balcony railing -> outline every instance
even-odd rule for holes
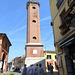
[[[67,24],[71,24],[71,23],[75,21],[75,0],[70,4],[70,6],[68,10],[67,10],[64,16],[64,18],[67,23]],[[71,26],[71,25],[70,25],[70,26]],[[73,25],[72,25],[72,26],[73,26]],[[74,25],[74,26],[75,26],[75,25]]]
[[[57,4],[56,5],[58,9],[59,9],[61,5],[64,0],[58,0]]]
[[[59,26],[60,31],[61,30],[60,34],[63,35],[69,30],[69,27],[75,27],[75,0],[70,4],[70,6],[68,10],[67,10],[63,16],[65,17],[63,17],[64,19],[63,23]]]

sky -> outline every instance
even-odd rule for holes
[[[26,3],[30,0],[0,0],[0,33],[6,33],[6,34],[8,37],[12,45],[9,50],[9,54],[8,61],[9,61],[15,58],[16,57],[23,55],[25,55],[25,46],[27,38],[27,14]],[[50,24],[51,20],[50,6],[49,1],[50,0],[37,0],[40,4],[40,11],[39,9],[40,16],[40,20],[41,36],[41,43],[44,44],[44,45],[43,49],[46,50],[55,50],[54,43],[53,30]]]

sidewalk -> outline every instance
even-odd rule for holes
[[[43,75],[51,75],[50,72],[47,72]],[[58,72],[53,72],[53,75],[58,75]]]

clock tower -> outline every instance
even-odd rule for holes
[[[26,54],[25,65],[26,63],[28,68],[31,64],[35,65],[37,62],[37,64],[41,63],[43,67],[44,66],[45,68],[45,61],[43,51],[43,46],[45,45],[41,44],[40,26],[40,22],[39,11],[39,6],[40,6],[39,2],[38,2],[35,0],[29,0],[31,1],[27,2],[27,44],[25,46],[25,50]]]

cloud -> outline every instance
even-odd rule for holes
[[[22,20],[22,21],[11,30],[9,35],[15,34],[14,33],[24,29],[27,27],[25,26],[24,26],[18,29],[16,29],[24,20],[25,22],[25,18],[23,19]],[[51,19],[50,15],[49,17],[46,17],[40,20],[40,22],[45,21]],[[40,28],[45,28],[49,26],[44,26],[46,27],[42,27]],[[15,29],[17,30],[14,30]]]
[[[13,34],[26,28],[27,26],[26,25],[18,29],[16,29],[16,30],[11,32],[9,35],[12,35]]]
[[[40,22],[45,21],[51,19],[50,15],[49,17],[46,17],[40,20]]]
[[[9,33],[13,31],[15,29],[20,25],[21,25],[22,22],[25,21],[26,18],[23,18],[14,28],[13,27],[11,31],[9,31]]]

